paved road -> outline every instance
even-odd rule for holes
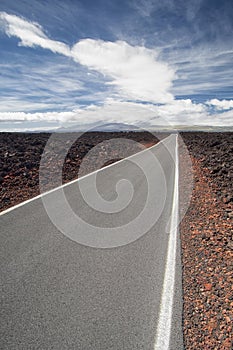
[[[68,200],[74,211],[86,221],[97,227],[114,227],[133,221],[144,208],[148,183],[145,173],[153,173],[154,167],[148,152],[153,152],[161,164],[165,177],[167,191],[164,208],[158,220],[148,232],[129,244],[109,249],[94,248],[79,244],[61,233],[49,218],[40,197],[0,216],[1,225],[0,244],[1,306],[1,320],[0,349],[37,349],[118,350],[154,350],[162,305],[161,301],[163,290],[168,243],[170,234],[166,228],[172,211],[173,203],[175,166],[166,148],[161,142],[153,148],[104,169],[97,173],[98,190],[105,200],[116,200],[115,186],[118,179],[128,178],[134,187],[132,202],[121,212],[101,214],[90,208],[81,198],[79,184],[82,180],[82,188],[88,192],[93,174],[64,188]],[[182,334],[182,306],[180,248],[177,240],[174,294],[170,343],[169,349],[175,350],[183,349]],[[59,202],[59,192],[55,191],[47,196],[57,212],[57,218],[63,218],[64,227],[69,226],[69,217],[64,217],[64,211]],[[158,209],[159,198],[163,195],[163,182],[159,177],[154,179],[155,196],[154,209]],[[172,135],[163,143],[175,154],[176,136]],[[144,166],[144,172],[133,163],[134,158]],[[77,237],[85,237],[85,232],[81,232]],[[166,329],[165,338],[170,334]],[[132,241],[131,233],[127,239]]]

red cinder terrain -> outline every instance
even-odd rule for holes
[[[184,308],[183,317],[185,348],[189,350],[206,350],[211,349],[228,350],[233,349],[232,339],[233,329],[233,238],[233,133],[217,133],[187,132],[181,134],[190,154],[193,166],[194,186],[189,208],[180,226],[182,249],[183,277]],[[0,133],[0,204],[1,211],[39,194],[39,167],[42,153],[51,134],[45,133],[38,134],[34,133]],[[111,132],[107,133],[93,132],[82,135],[70,149],[65,159],[62,176],[64,183],[78,177],[78,171],[83,158],[93,147],[107,139],[120,138],[131,139],[141,143],[136,151],[142,150],[143,146],[149,147],[165,136],[160,134],[158,138],[146,132]],[[94,154],[88,158],[85,171],[88,173],[98,167],[102,167],[106,154],[108,159],[104,164],[108,164],[119,159],[116,149],[103,147],[98,155]],[[54,157],[50,154],[47,159],[49,168],[53,166],[57,154],[62,151],[64,144],[62,139],[54,144]],[[184,170],[181,179],[185,184],[185,157],[180,149],[180,168]],[[123,142],[121,153],[127,155],[132,153]],[[57,182],[49,181],[47,190],[57,186]]]
[[[181,134],[187,146],[193,162],[194,188],[190,205],[187,213],[180,226],[182,246],[183,278],[184,306],[184,337],[186,349],[195,350],[210,349],[229,350],[233,349],[233,227],[233,133],[189,133]],[[180,159],[182,167],[182,153]]]

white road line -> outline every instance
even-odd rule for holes
[[[174,290],[175,279],[176,257],[177,240],[178,226],[178,215],[179,190],[178,188],[179,176],[178,149],[178,134],[176,137],[176,155],[175,159],[176,163],[175,170],[174,189],[171,219],[169,238],[165,270],[163,286],[160,308],[159,317],[156,335],[155,342],[154,350],[168,350],[169,348],[171,331]]]
[[[16,209],[33,201],[51,193],[55,191],[70,185],[82,179],[95,173],[97,173],[115,165],[119,163],[129,159],[150,149],[157,146],[162,142],[162,143],[168,138],[171,136],[172,136],[172,134],[167,137],[156,144],[152,146],[134,154],[130,156],[120,160],[114,163],[108,165],[102,168],[96,170],[79,178],[73,180],[67,183],[57,187],[53,189],[46,192],[40,194],[28,200],[22,202],[5,210],[1,212],[0,211],[0,216],[1,216],[8,213],[9,212]]]

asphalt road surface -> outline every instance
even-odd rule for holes
[[[173,257],[173,267],[171,256],[169,261],[169,238],[174,230],[168,229],[171,225],[171,215],[175,215],[174,207],[177,164],[171,158],[176,155],[176,135],[171,135],[164,142],[125,160],[101,170],[69,185],[1,214],[0,255],[1,296],[0,349],[35,349],[118,350],[144,350],[165,349],[178,350],[183,349],[182,328],[182,303],[180,249],[179,238],[175,237],[170,247]],[[74,220],[67,214],[60,199],[61,190],[65,193],[67,201],[75,214],[92,227],[96,228],[96,235],[88,231],[88,225],[75,226]],[[95,176],[98,191],[104,200],[100,206],[97,199],[91,198],[93,180]],[[44,198],[52,207],[52,220],[58,222],[57,228],[47,214],[42,201]],[[101,237],[101,228],[115,228],[115,234],[106,238],[106,232]],[[119,197],[121,201],[117,203],[116,184],[121,179],[128,179],[132,185],[124,181],[119,188]],[[82,197],[81,191],[85,195],[99,211],[90,207]],[[145,206],[149,204],[149,211],[139,220],[140,214]],[[149,190],[154,196],[154,202],[146,203]],[[151,152],[156,156],[160,167],[151,161]],[[152,173],[154,177],[153,190],[149,182]],[[156,216],[162,204],[162,211],[157,219]],[[166,186],[164,203],[164,182]],[[61,226],[66,232],[59,231]],[[142,167],[134,163],[135,159]],[[110,248],[112,239],[114,247]],[[137,226],[129,226],[134,222]],[[119,211],[121,204],[123,209]]]

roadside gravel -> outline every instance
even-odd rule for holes
[[[191,155],[193,164],[194,186],[191,202],[187,213],[180,226],[182,245],[183,278],[184,310],[183,316],[185,345],[187,350],[213,350],[233,350],[233,238],[233,202],[232,198],[233,142],[233,134],[220,134],[188,133],[182,135]],[[181,156],[181,167],[182,165],[182,154]]]

